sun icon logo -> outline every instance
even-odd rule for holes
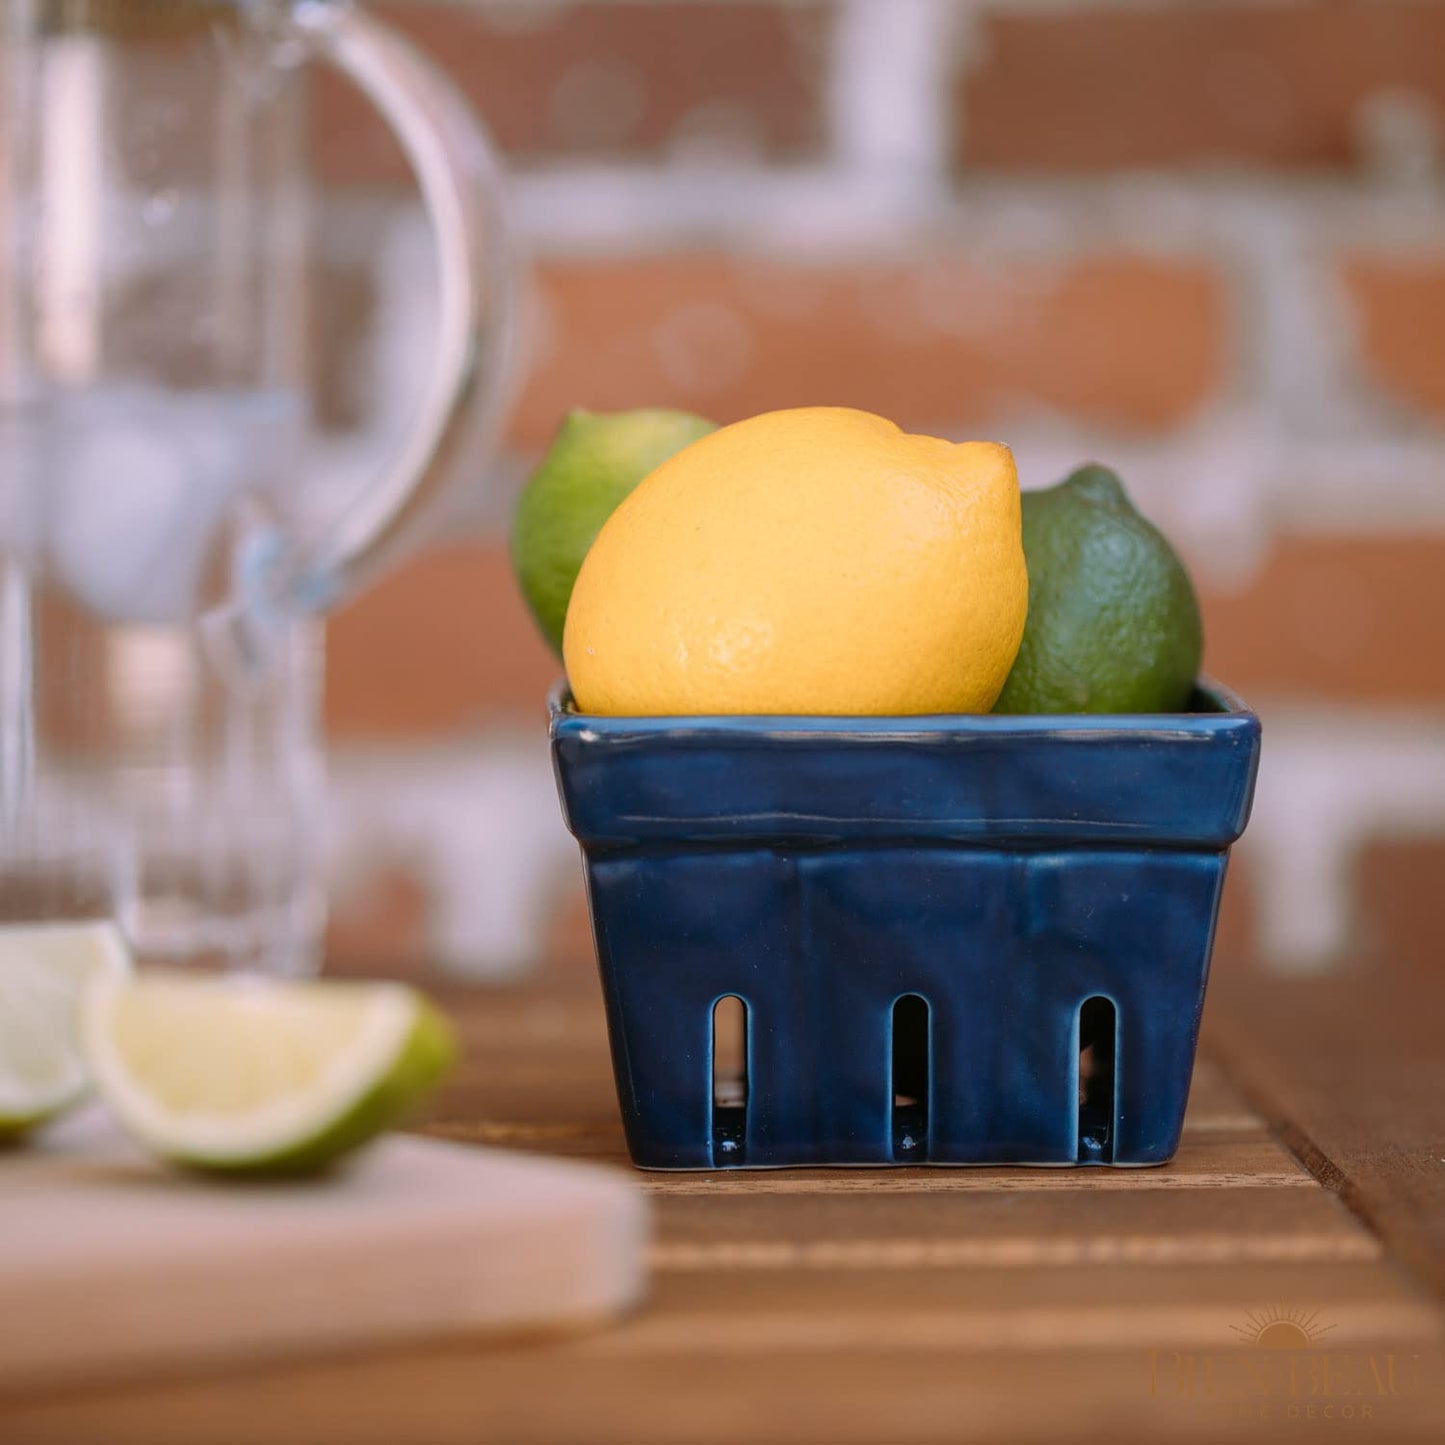
[[[1333,1328],[1335,1324],[1321,1325],[1318,1312],[1274,1306],[1263,1312],[1248,1311],[1244,1325],[1230,1327],[1246,1343],[1260,1348],[1282,1350],[1297,1350],[1311,1347]]]

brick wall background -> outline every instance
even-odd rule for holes
[[[827,401],[870,407],[914,429],[1003,438],[1015,447],[1026,485],[1046,485],[1087,455],[1117,464],[1139,500],[1188,552],[1205,598],[1209,665],[1266,715],[1267,751],[1256,818],[1231,883],[1225,946],[1284,968],[1324,968],[1344,956],[1404,957],[1426,949],[1445,851],[1445,5],[1419,0],[525,0],[484,3],[397,0],[374,6],[453,73],[507,152],[516,225],[529,256],[524,369],[501,460],[477,463],[434,545],[332,624],[328,705],[338,801],[336,952],[380,961],[423,946],[476,973],[521,966],[579,918],[575,856],[554,812],[540,704],[555,669],[512,593],[503,537],[515,487],[567,406],[681,405],[727,421],[770,407]],[[432,300],[426,236],[397,151],[357,97],[327,82],[315,94],[317,166],[326,183],[315,474],[340,486],[403,427],[426,353]]]

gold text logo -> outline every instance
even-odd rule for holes
[[[1328,1337],[1335,1327],[1315,1312],[1279,1307],[1247,1313],[1242,1323],[1231,1327],[1241,1344],[1216,1351],[1150,1351],[1149,1388],[1151,1396],[1217,1407],[1240,1419],[1369,1421],[1376,1419],[1389,1402],[1413,1390],[1420,1356],[1386,1351],[1348,1351],[1331,1347]]]

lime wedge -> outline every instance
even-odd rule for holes
[[[444,1017],[418,993],[402,985],[208,978],[156,972],[91,990],[83,1006],[84,1041],[97,1088],[119,1122],[142,1143],[165,1158],[191,1167],[234,1173],[295,1173],[322,1167],[390,1127],[440,1079],[456,1055],[452,1032]]]
[[[12,1138],[68,1109],[86,1093],[89,1082],[79,1036],[80,999],[91,980],[122,978],[130,972],[130,955],[118,930],[108,922],[0,925],[0,1138]]]

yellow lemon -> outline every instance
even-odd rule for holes
[[[563,655],[578,708],[602,715],[777,714],[883,715],[989,711],[1003,687],[1022,639],[1028,597],[1017,470],[1006,446],[906,434],[888,420],[857,410],[819,407],[770,412],[721,429],[692,443],[652,471],[609,517],[583,562],[566,618]]]

